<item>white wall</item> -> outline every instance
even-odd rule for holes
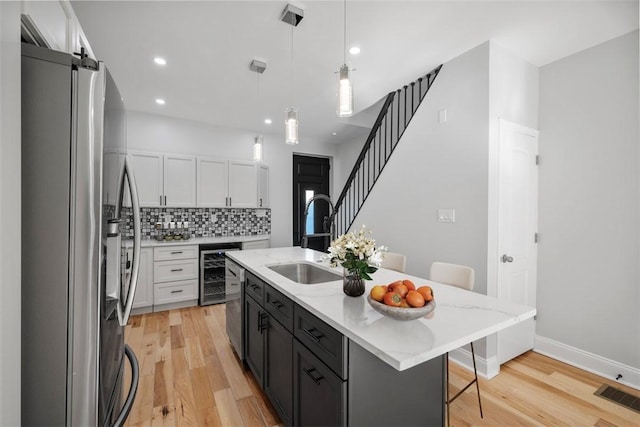
[[[408,256],[407,271],[417,276],[428,277],[430,264],[437,260],[469,265],[476,269],[478,292],[484,293],[486,289],[488,108],[489,104],[489,43],[485,43],[445,64],[430,91],[420,106],[354,224],[357,229],[362,223],[372,229],[377,243],[387,245],[390,251],[403,253]],[[437,222],[438,208],[456,208],[456,222],[452,224]],[[438,109],[448,109],[448,122],[438,124]]]
[[[20,232],[21,214],[21,177],[20,82],[20,2],[0,2],[0,338],[0,425],[7,426],[20,425],[21,355],[21,238]]]
[[[640,324],[639,143],[638,31],[541,67],[540,75],[540,199],[540,228],[538,290],[537,298],[539,306],[537,334],[587,352],[640,369]]]
[[[129,149],[134,150],[211,156],[252,161],[252,148],[256,133],[244,130],[216,127],[203,123],[131,111],[128,114],[128,141]],[[293,195],[292,182],[292,157],[295,153],[335,157],[337,152],[336,145],[305,139],[301,128],[301,143],[296,146],[287,145],[281,137],[264,133],[264,164],[269,165],[271,216],[272,226],[271,247],[292,246],[292,199]]]

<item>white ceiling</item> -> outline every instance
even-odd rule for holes
[[[354,123],[373,120],[338,119],[335,114],[336,72],[343,61],[343,1],[317,1],[293,2],[304,9],[304,20],[295,28],[280,21],[279,17],[287,1],[237,1],[73,1],[72,5],[96,55],[106,63],[118,84],[128,109],[251,130],[257,133],[283,134],[284,109],[292,104],[299,109],[301,144],[308,138],[332,143],[346,140],[367,131]],[[362,53],[346,58],[353,68],[354,94],[357,112],[366,109],[388,93],[415,79],[435,67],[488,40],[492,40],[534,65],[541,66],[638,28],[638,1],[465,1],[385,1],[347,0],[347,46],[359,45]],[[267,70],[260,76],[248,69],[252,58],[267,60]],[[166,58],[168,65],[159,68],[152,61],[157,55]],[[291,61],[292,28],[294,48],[292,96]],[[154,100],[159,97],[166,99],[165,106],[158,106]],[[263,124],[266,117],[273,119],[272,126]]]

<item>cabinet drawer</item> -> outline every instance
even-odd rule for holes
[[[294,314],[294,304],[292,300],[270,286],[265,284],[264,295],[264,306],[268,313],[280,322],[289,332],[293,332]]]
[[[264,290],[264,282],[252,274],[246,271],[246,279],[245,292],[249,295],[253,297],[255,301],[262,305],[264,300],[263,294]]]
[[[186,281],[174,282],[158,284],[155,285],[154,296],[154,304],[157,305],[196,299],[198,298],[198,285],[197,280],[188,280]]]
[[[329,325],[298,305],[295,305],[294,336],[308,348],[321,360],[343,379],[347,380],[348,342],[346,337]]]
[[[258,241],[254,241],[244,242],[241,244],[242,248],[242,250],[263,249],[269,248],[269,240],[256,240]]]
[[[198,259],[190,259],[192,260],[174,261],[166,261],[154,262],[154,282],[158,283],[194,279],[198,278]]]
[[[197,259],[199,255],[198,249],[198,245],[181,245],[179,246],[158,247],[154,248],[154,261],[166,261],[170,260],[193,259]]]

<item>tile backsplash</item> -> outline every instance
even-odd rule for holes
[[[154,238],[165,230],[157,230],[154,225],[158,222],[189,222],[188,231],[192,237],[248,236],[253,235],[267,235],[271,233],[271,210],[266,208],[248,208],[244,209],[238,208],[141,208],[142,239]],[[133,238],[132,222],[132,213],[130,208],[122,208],[126,216],[125,237]]]

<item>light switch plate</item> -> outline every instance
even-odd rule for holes
[[[438,123],[443,123],[447,122],[447,109],[442,109],[438,111]]]
[[[438,221],[444,223],[455,223],[455,209],[439,209],[438,212]]]
[[[266,217],[266,210],[264,209],[256,209],[255,213],[256,215],[256,217],[261,218]]]

